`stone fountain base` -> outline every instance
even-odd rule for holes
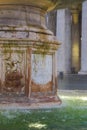
[[[11,94],[10,95],[8,94],[2,93],[4,94],[0,94],[0,109],[42,109],[51,108],[55,108],[59,107],[60,103],[61,105],[61,100],[57,97],[52,96],[50,97],[46,96],[48,97],[44,96],[46,97],[41,97],[35,98],[33,97],[30,99],[24,95],[21,95],[17,94],[19,95]]]
[[[60,45],[51,31],[47,29],[45,19],[45,13],[46,13],[44,9],[40,7],[31,6],[31,4],[27,5],[19,4],[14,4],[15,2],[14,0],[13,4],[7,4],[2,6],[1,4],[0,9],[1,10],[0,17],[0,93],[3,97],[4,95],[8,98],[2,98],[1,96],[2,102],[6,100],[6,102],[14,102],[12,103],[21,102],[21,100],[24,104],[24,101],[29,103],[50,102],[59,102],[59,100],[56,95],[57,95],[57,86],[56,55],[56,51],[59,45]],[[35,4],[37,3],[35,1],[32,3],[32,0],[29,0],[29,3]],[[27,97],[25,101],[22,96],[19,95],[23,95]]]

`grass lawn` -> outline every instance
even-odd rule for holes
[[[67,94],[64,95],[64,92],[63,94],[59,94],[63,102],[63,105],[60,107],[55,109],[37,110],[0,110],[0,130],[87,130],[87,96],[83,94],[84,95],[71,95],[71,94],[67,96]]]

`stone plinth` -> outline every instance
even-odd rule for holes
[[[53,35],[53,33],[46,28],[45,21],[45,16],[46,12],[59,7],[59,0],[54,0],[56,1],[50,0],[20,0],[21,1],[15,0],[1,0],[0,3],[0,66],[0,92],[2,93],[11,94],[15,93],[16,94],[24,94],[30,99],[37,102],[37,100],[41,102],[46,101],[60,101],[57,97],[57,84],[56,57],[56,51],[59,45],[58,41],[56,39]],[[60,4],[65,5],[64,1],[61,0]]]
[[[46,11],[43,9],[28,5],[22,5],[16,4],[18,5],[11,4],[13,5],[8,4],[10,5],[5,5],[1,6],[0,4],[0,65],[1,63],[0,70],[0,93],[2,94],[6,94],[10,95],[14,94],[21,95],[25,95],[33,102],[56,101],[60,100],[57,97],[57,83],[56,64],[55,66],[56,60],[56,51],[59,45],[59,44],[56,39],[52,32],[48,30],[45,24],[45,15]]]

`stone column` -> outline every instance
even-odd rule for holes
[[[57,11],[52,11],[50,12],[46,15],[47,17],[46,16],[46,21],[48,29],[52,31],[55,36],[56,34],[56,27],[57,19],[56,21]]]
[[[80,24],[79,17],[80,13],[79,10],[73,9],[75,10],[71,10],[72,14],[72,51],[71,49],[72,53],[72,58],[71,56],[72,62],[71,60],[72,66],[71,64],[72,70],[74,73],[79,71],[80,69]]]
[[[87,74],[87,12],[86,14],[87,10],[87,1],[85,1],[84,3],[83,1],[82,10],[82,37],[81,50],[81,69],[79,73],[80,74]]]
[[[70,73],[71,67],[71,15],[70,10],[66,9],[61,9],[57,11],[57,23],[56,36],[60,42],[61,44],[60,49],[59,47],[57,55],[58,57],[58,64],[57,62],[58,66],[57,64],[58,70],[57,68],[58,72],[58,73],[62,71],[62,72],[66,73]]]

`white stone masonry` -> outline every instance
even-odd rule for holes
[[[83,1],[82,10],[82,37],[81,50],[81,69],[79,73],[80,74],[87,74],[87,12],[86,14],[87,10],[87,1],[85,1],[84,3]]]

